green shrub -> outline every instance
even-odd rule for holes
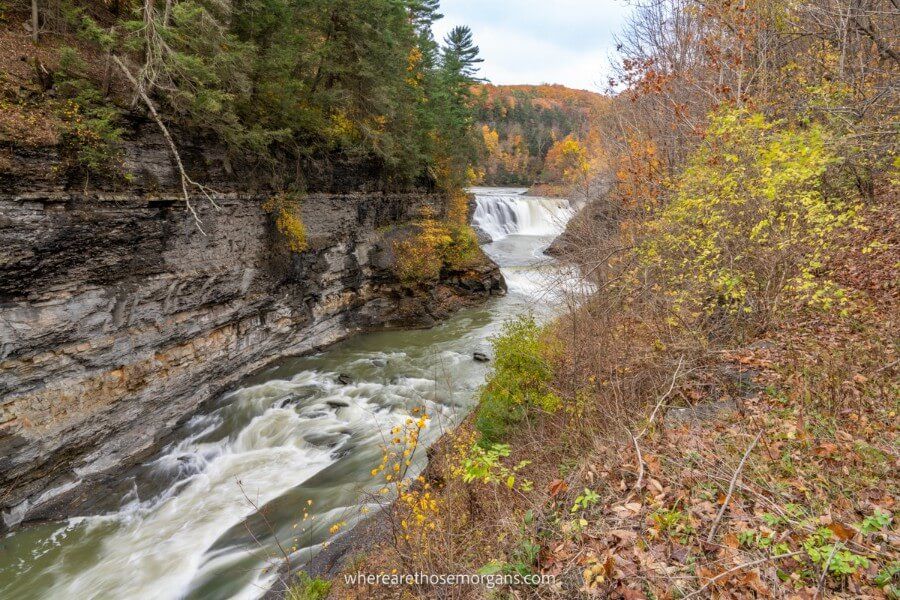
[[[328,595],[332,586],[332,582],[319,578],[312,578],[305,572],[301,572],[297,577],[297,582],[289,588],[286,594],[286,600],[324,600]]]
[[[504,438],[510,426],[522,420],[532,408],[552,413],[560,407],[561,399],[549,388],[553,377],[553,370],[546,358],[547,348],[542,336],[542,329],[531,315],[505,322],[500,334],[491,340],[495,354],[494,370],[482,391],[476,419],[476,427],[481,434],[480,444],[486,447]]]
[[[121,153],[118,146],[123,131],[118,127],[119,111],[105,102],[102,93],[81,74],[86,67],[77,50],[64,46],[60,51],[60,67],[56,79],[57,87],[65,99],[56,112],[61,121],[60,140],[63,147],[68,153],[68,167],[87,176],[93,175],[108,176],[121,175]]]
[[[504,483],[509,489],[513,489],[517,481],[516,474],[532,461],[521,461],[511,468],[502,463],[502,459],[510,456],[510,447],[506,444],[494,444],[484,447],[475,443],[463,458],[457,472],[465,483],[471,483],[477,481],[487,484]],[[529,479],[519,480],[519,488],[525,491],[529,491],[533,484]]]

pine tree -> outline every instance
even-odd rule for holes
[[[445,38],[444,58],[446,70],[455,74],[460,78],[474,81],[478,68],[478,64],[482,63],[483,59],[479,57],[480,49],[474,42],[472,31],[468,26],[456,26],[449,32]]]

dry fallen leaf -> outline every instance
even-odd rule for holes
[[[839,522],[832,522],[827,528],[832,531],[837,538],[842,541],[846,541],[851,539],[857,534],[856,530]]]
[[[554,498],[560,494],[568,490],[568,486],[563,480],[555,479],[549,484],[548,489],[550,496]]]
[[[625,530],[610,530],[609,534],[617,538],[623,542],[629,543],[634,541],[637,537],[636,532]]]

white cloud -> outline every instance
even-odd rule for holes
[[[559,83],[572,87],[602,91],[609,74],[609,58],[614,50],[614,34],[619,31],[624,23],[628,10],[621,0],[519,0],[515,2],[496,0],[443,0],[442,11],[446,16],[435,25],[435,34],[440,40],[454,25],[465,24],[471,27],[483,58],[482,76],[498,84],[520,84]]]

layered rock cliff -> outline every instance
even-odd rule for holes
[[[394,275],[391,238],[426,207],[439,216],[445,210],[442,196],[428,191],[386,191],[363,175],[332,167],[301,203],[310,249],[298,255],[285,250],[262,206],[268,192],[243,181],[222,155],[198,147],[187,153],[190,167],[218,186],[217,209],[204,200],[195,200],[206,236],[198,229],[177,192],[177,178],[160,139],[151,132],[137,132],[126,148],[126,168],[134,177],[125,189],[88,193],[53,173],[54,150],[5,148],[5,174],[0,174],[0,508],[5,526],[14,525],[52,496],[147,456],[158,448],[160,438],[202,403],[277,357],[317,349],[357,332],[384,327],[424,327],[460,308],[506,290],[498,269],[488,260],[466,272],[446,273],[434,288],[413,292],[401,286]]]

